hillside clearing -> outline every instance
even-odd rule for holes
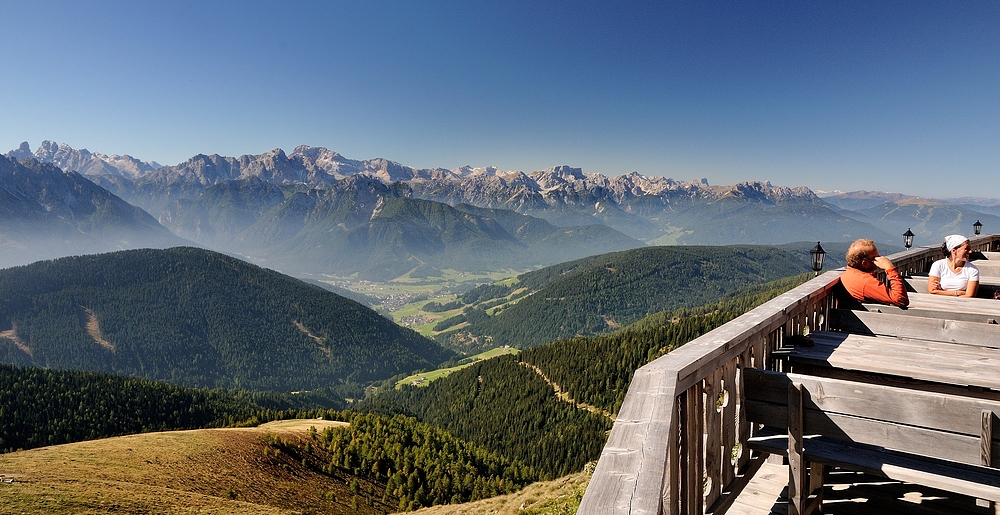
[[[276,435],[293,442],[307,439],[310,426],[318,430],[347,423],[319,420],[283,420],[252,428],[213,429],[149,433],[41,448],[0,455],[0,476],[14,478],[14,482],[0,484],[0,513],[50,514],[122,512],[126,513],[211,514],[287,514],[304,512],[331,514],[362,513],[384,513],[389,509],[361,496],[355,497],[347,486],[353,476],[329,476],[319,471],[327,462],[313,447],[312,453],[293,456],[288,452],[268,446],[265,435]],[[376,486],[363,482],[361,489],[380,499],[381,493]]]
[[[442,368],[427,372],[415,374],[402,379],[397,382],[395,386],[397,389],[404,384],[408,384],[420,387],[426,386],[432,381],[446,377],[454,372],[465,368],[483,360],[493,358],[498,356],[519,353],[519,350],[509,347],[501,347],[484,352],[468,358],[469,362],[454,367]]]
[[[100,329],[99,322],[96,315],[93,310],[81,306],[87,316],[86,330],[96,343],[113,352],[115,351],[115,347],[112,343],[105,340]]]
[[[27,346],[23,340],[21,340],[14,329],[11,329],[0,332],[0,339],[6,339],[14,343],[17,348],[26,354],[33,356],[31,349]]]

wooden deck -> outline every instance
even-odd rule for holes
[[[837,292],[840,271],[830,272],[781,296],[638,370],[578,513],[721,514],[789,514],[788,486],[794,479],[779,457],[771,456],[765,463],[743,447],[756,429],[747,423],[741,369],[748,367],[844,380],[970,400],[972,406],[989,405],[996,415],[1000,389],[1000,301],[992,299],[994,288],[981,288],[980,295],[990,298],[952,298],[926,294],[926,279],[919,278],[941,254],[936,248],[927,247],[889,256],[903,272],[915,276],[909,280],[911,305],[906,309],[870,304],[851,311],[838,307]],[[991,514],[1000,512],[988,501],[916,484],[893,481],[852,470],[826,467],[821,490],[823,513]],[[972,240],[983,285],[1000,287],[1000,252],[1000,234]],[[1000,437],[987,424],[987,410],[982,415],[984,449],[955,457],[956,461],[1000,469],[990,456]],[[902,445],[901,452],[925,453],[917,439]],[[946,444],[927,455],[947,461],[952,458]],[[901,414],[921,422],[921,411]],[[851,434],[850,426],[834,427],[836,433]],[[924,485],[939,486],[953,483],[930,480]],[[903,478],[930,476],[902,474]],[[796,505],[791,512],[809,508]],[[735,462],[725,458],[736,453]],[[883,476],[876,466],[871,472]]]
[[[877,477],[860,472],[845,470],[833,470],[826,474],[823,509],[825,515],[984,515],[991,513],[988,508],[975,506],[975,502],[969,498],[930,488]],[[788,477],[788,465],[766,463],[757,473],[751,482],[728,511],[728,515],[788,515],[787,487]]]

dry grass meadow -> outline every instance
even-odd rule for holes
[[[218,429],[149,433],[48,447],[0,455],[0,513],[23,514],[293,514],[384,513],[392,508],[380,505],[382,491],[375,485],[362,483],[357,496],[350,491],[348,484],[352,477],[331,477],[319,471],[327,463],[321,454],[281,452],[266,442],[265,435],[272,434],[293,442],[305,442],[310,426],[322,430],[328,426],[343,423],[318,420],[289,420],[270,423],[256,428]]]
[[[280,514],[385,514],[396,508],[382,503],[383,487],[360,480],[352,493],[349,475],[330,476],[321,472],[329,459],[314,446],[304,451],[310,427],[318,429],[346,423],[320,420],[283,420],[251,428],[213,429],[148,433],[54,446],[0,455],[0,514],[175,514],[179,515]],[[516,493],[466,504],[433,507],[413,512],[422,515],[494,514],[549,515],[574,514],[591,475],[589,470],[552,481],[533,484]],[[293,444],[282,449],[267,442],[276,436]]]

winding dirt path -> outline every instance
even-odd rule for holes
[[[554,389],[556,397],[560,400],[574,406],[579,409],[584,409],[592,413],[604,416],[614,422],[616,418],[611,412],[586,403],[578,402],[571,398],[568,393],[563,391],[559,385],[547,377],[544,373],[538,366],[524,362],[518,362],[523,366],[534,371],[547,383]]]

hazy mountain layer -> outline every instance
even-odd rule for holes
[[[632,173],[613,178],[562,165],[535,172],[503,171],[493,167],[472,167],[420,169],[384,159],[352,160],[323,147],[299,146],[288,156],[279,148],[263,154],[234,157],[199,155],[175,166],[160,167],[131,158],[79,151],[47,140],[33,155],[26,143],[7,155],[44,159],[86,174],[88,178],[158,217],[175,215],[178,203],[192,202],[207,189],[229,181],[255,179],[284,187],[326,189],[348,177],[367,176],[386,184],[404,183],[407,188],[397,188],[401,196],[496,209],[508,209],[564,226],[606,225],[634,238],[659,244],[779,244],[805,240],[845,241],[865,237],[884,243],[898,243],[898,233],[924,221],[919,215],[912,220],[893,220],[858,212],[909,198],[903,194],[879,192],[838,192],[821,199],[806,187],[789,188],[754,181],[728,186],[710,186],[706,180],[684,182]],[[999,216],[996,199],[966,199],[943,200],[966,218],[977,218],[980,212]],[[941,230],[927,229],[923,237],[937,239]],[[202,202],[210,217],[214,211]]]
[[[975,210],[967,206],[958,206],[948,205],[941,202],[914,197],[886,203],[859,211],[863,215],[868,217],[880,226],[889,228],[893,232],[900,235],[909,229],[915,234],[914,245],[918,246],[943,244],[945,236],[952,234],[973,235],[973,225],[978,219],[984,226],[986,231],[993,232],[1000,230],[1000,216],[989,214]]]
[[[0,155],[0,268],[74,254],[105,252],[122,249],[145,247],[159,248],[184,244],[185,240],[178,238],[143,210],[131,205],[75,172],[64,172],[51,164],[44,164],[32,159],[17,161]]]
[[[224,255],[193,248],[176,248],[165,250],[138,250],[60,259],[0,271],[0,361],[15,364],[109,372],[196,386],[305,391],[346,381],[365,382],[433,366],[448,359],[452,354],[408,329],[402,328],[362,305],[328,291]]]
[[[406,184],[397,183],[387,185],[370,176],[349,177],[323,189],[284,188],[260,179],[248,179],[217,184],[192,201],[178,200],[162,213],[161,221],[177,233],[208,246],[245,255],[257,262],[289,272],[331,273],[345,275],[356,273],[365,278],[387,280],[419,268],[424,276],[444,268],[472,271],[525,268],[559,262],[593,254],[638,247],[643,244],[601,224],[582,227],[556,227],[545,221],[503,210],[492,210],[409,198]]]

